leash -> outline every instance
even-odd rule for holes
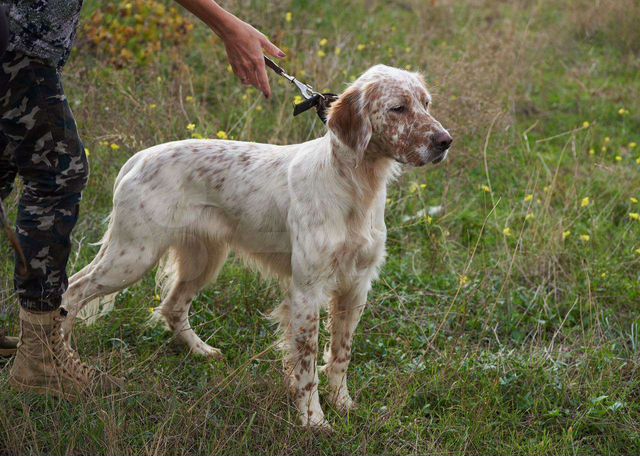
[[[326,124],[328,110],[330,106],[338,97],[335,93],[321,93],[314,90],[312,86],[302,82],[293,76],[287,73],[271,59],[265,56],[265,64],[270,68],[278,75],[284,78],[297,87],[305,101],[295,105],[293,115],[296,116],[310,109],[315,107],[317,113],[322,122]]]
[[[16,253],[19,259],[18,269],[18,273],[22,276],[26,276],[28,272],[27,263],[26,258],[15,233],[12,229],[7,218],[4,206],[0,199],[0,223],[3,227],[10,243],[12,247]]]

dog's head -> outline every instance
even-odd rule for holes
[[[438,163],[445,160],[453,138],[429,112],[431,97],[420,74],[382,65],[376,65],[367,71],[348,88],[332,105],[329,112],[327,125],[338,140],[356,153],[359,160],[368,156],[387,156],[399,162],[419,166],[429,163]]]

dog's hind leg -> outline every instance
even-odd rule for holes
[[[204,286],[214,280],[221,268],[227,256],[229,248],[225,243],[204,239],[193,236],[183,240],[179,244],[172,247],[163,265],[163,271],[159,272],[160,278],[166,280],[163,286],[164,298],[160,307],[156,310],[164,319],[169,327],[174,333],[177,340],[187,345],[192,353],[222,360],[223,356],[220,350],[205,343],[195,332],[191,327],[189,320],[189,310],[193,299]]]
[[[157,242],[153,242],[148,239],[139,239],[140,243],[120,242],[112,237],[102,247],[100,252],[92,262],[72,278],[68,288],[63,297],[63,307],[68,311],[68,315],[63,324],[63,330],[66,338],[70,338],[75,318],[82,308],[93,299],[119,291],[136,282],[157,263],[160,256],[164,250]]]

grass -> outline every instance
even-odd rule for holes
[[[501,2],[494,0],[472,2],[432,1],[269,2],[257,1],[224,3],[271,36],[289,55],[282,65],[320,89],[338,90],[373,63],[387,63],[424,72],[434,95],[434,113],[456,138],[450,160],[438,167],[407,171],[390,190],[388,209],[388,260],[374,288],[356,336],[349,384],[361,408],[344,419],[324,405],[335,431],[330,437],[300,430],[285,393],[273,328],[264,316],[280,299],[279,289],[231,260],[217,281],[196,299],[191,323],[227,355],[225,364],[189,357],[162,329],[146,325],[149,308],[157,305],[152,276],[119,295],[116,310],[93,326],[77,328],[76,343],[84,359],[129,378],[128,392],[113,399],[92,398],[81,405],[15,394],[7,385],[8,363],[0,364],[0,453],[101,454],[338,454],[632,454],[640,452],[640,335],[640,222],[629,215],[640,211],[640,114],[639,8],[633,0]],[[130,155],[149,145],[193,136],[215,137],[220,130],[237,139],[281,143],[299,142],[322,134],[323,126],[310,114],[292,119],[293,89],[272,77],[274,101],[263,101],[256,91],[243,88],[226,69],[221,42],[191,18],[192,27],[152,2],[131,2],[138,19],[123,13],[127,7],[111,1],[85,6],[78,47],[65,71],[66,89],[91,158],[92,176],[82,204],[82,217],[74,233],[75,248],[70,267],[74,272],[92,259],[105,226],[115,174]],[[16,331],[18,309],[12,291],[10,249],[2,242],[2,323]],[[16,193],[7,203],[15,211]]]

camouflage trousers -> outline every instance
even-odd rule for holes
[[[9,51],[0,59],[0,196],[3,200],[12,192],[16,175],[20,176],[24,184],[18,207],[16,232],[28,263],[27,274],[21,276],[16,266],[14,283],[21,305],[27,309],[47,311],[60,307],[61,297],[68,285],[66,267],[71,248],[70,235],[78,217],[81,195],[88,178],[88,164],[83,145],[78,135],[76,125],[67,101],[56,69],[35,58]]]

